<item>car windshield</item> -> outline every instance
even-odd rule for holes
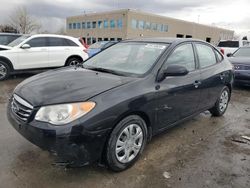
[[[97,42],[89,46],[89,49],[99,49],[103,47],[104,45],[108,43],[109,42]]]
[[[157,59],[169,45],[165,43],[149,43],[139,42],[141,43],[135,42],[125,42],[123,43],[119,43],[107,49],[86,61],[84,64],[85,67],[88,68],[99,69],[112,71],[118,73],[125,75],[141,75],[146,73],[153,65]]]
[[[232,55],[235,57],[250,57],[250,48],[240,48]]]
[[[25,35],[27,36],[22,36],[20,37],[8,44],[8,46],[13,47],[18,45],[25,40],[31,36],[29,36]]]
[[[223,47],[234,48],[238,48],[239,46],[239,41],[221,41],[220,43],[219,41],[218,47]]]

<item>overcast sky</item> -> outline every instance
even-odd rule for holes
[[[4,24],[8,23],[9,17],[16,8],[20,6],[25,6],[31,15],[39,19],[43,26],[43,30],[47,30],[51,32],[54,32],[65,26],[65,18],[69,16],[82,14],[84,12],[98,12],[116,9],[129,8],[136,9],[149,12],[181,19],[205,24],[214,25],[234,30],[238,33],[248,33],[250,36],[250,0],[244,0],[231,1],[225,0],[148,0],[150,1],[142,0],[70,0],[0,0],[0,10],[1,14],[0,19],[0,24]]]

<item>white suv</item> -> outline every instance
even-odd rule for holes
[[[59,67],[66,66],[75,65],[80,63],[88,58],[88,54],[86,52],[86,48],[79,42],[77,38],[66,36],[59,35],[39,34],[40,35],[25,36],[25,35],[17,39],[6,46],[0,45],[0,80],[6,79],[9,75],[20,71],[32,69],[37,69]]]

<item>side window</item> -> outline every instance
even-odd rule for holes
[[[28,41],[27,44],[28,44],[32,47],[46,47],[47,46],[46,42],[46,38],[44,37],[37,37],[39,38],[35,38]]]
[[[216,49],[215,52],[218,58],[218,60],[220,63],[223,59],[223,57]]]
[[[63,42],[64,46],[78,46],[76,43],[68,39],[63,39]]]
[[[189,71],[191,71],[195,70],[195,61],[193,49],[192,44],[185,44],[176,48],[172,54],[169,57],[166,62],[164,66],[167,66],[171,64],[181,65],[186,67]]]
[[[55,46],[53,47],[60,46],[64,46],[64,39],[63,38],[49,37],[48,40],[49,46],[53,46],[51,47]]]
[[[196,44],[196,45],[198,56],[199,61],[201,69],[202,68],[207,67],[213,65],[217,63],[215,54],[212,48],[206,45],[202,44]]]

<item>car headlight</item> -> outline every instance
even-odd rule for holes
[[[71,122],[86,114],[92,110],[95,106],[96,104],[93,102],[84,102],[80,103],[64,104],[58,105],[54,105],[41,107],[37,113],[35,117],[35,120],[39,121],[46,122],[56,125],[63,125]]]

